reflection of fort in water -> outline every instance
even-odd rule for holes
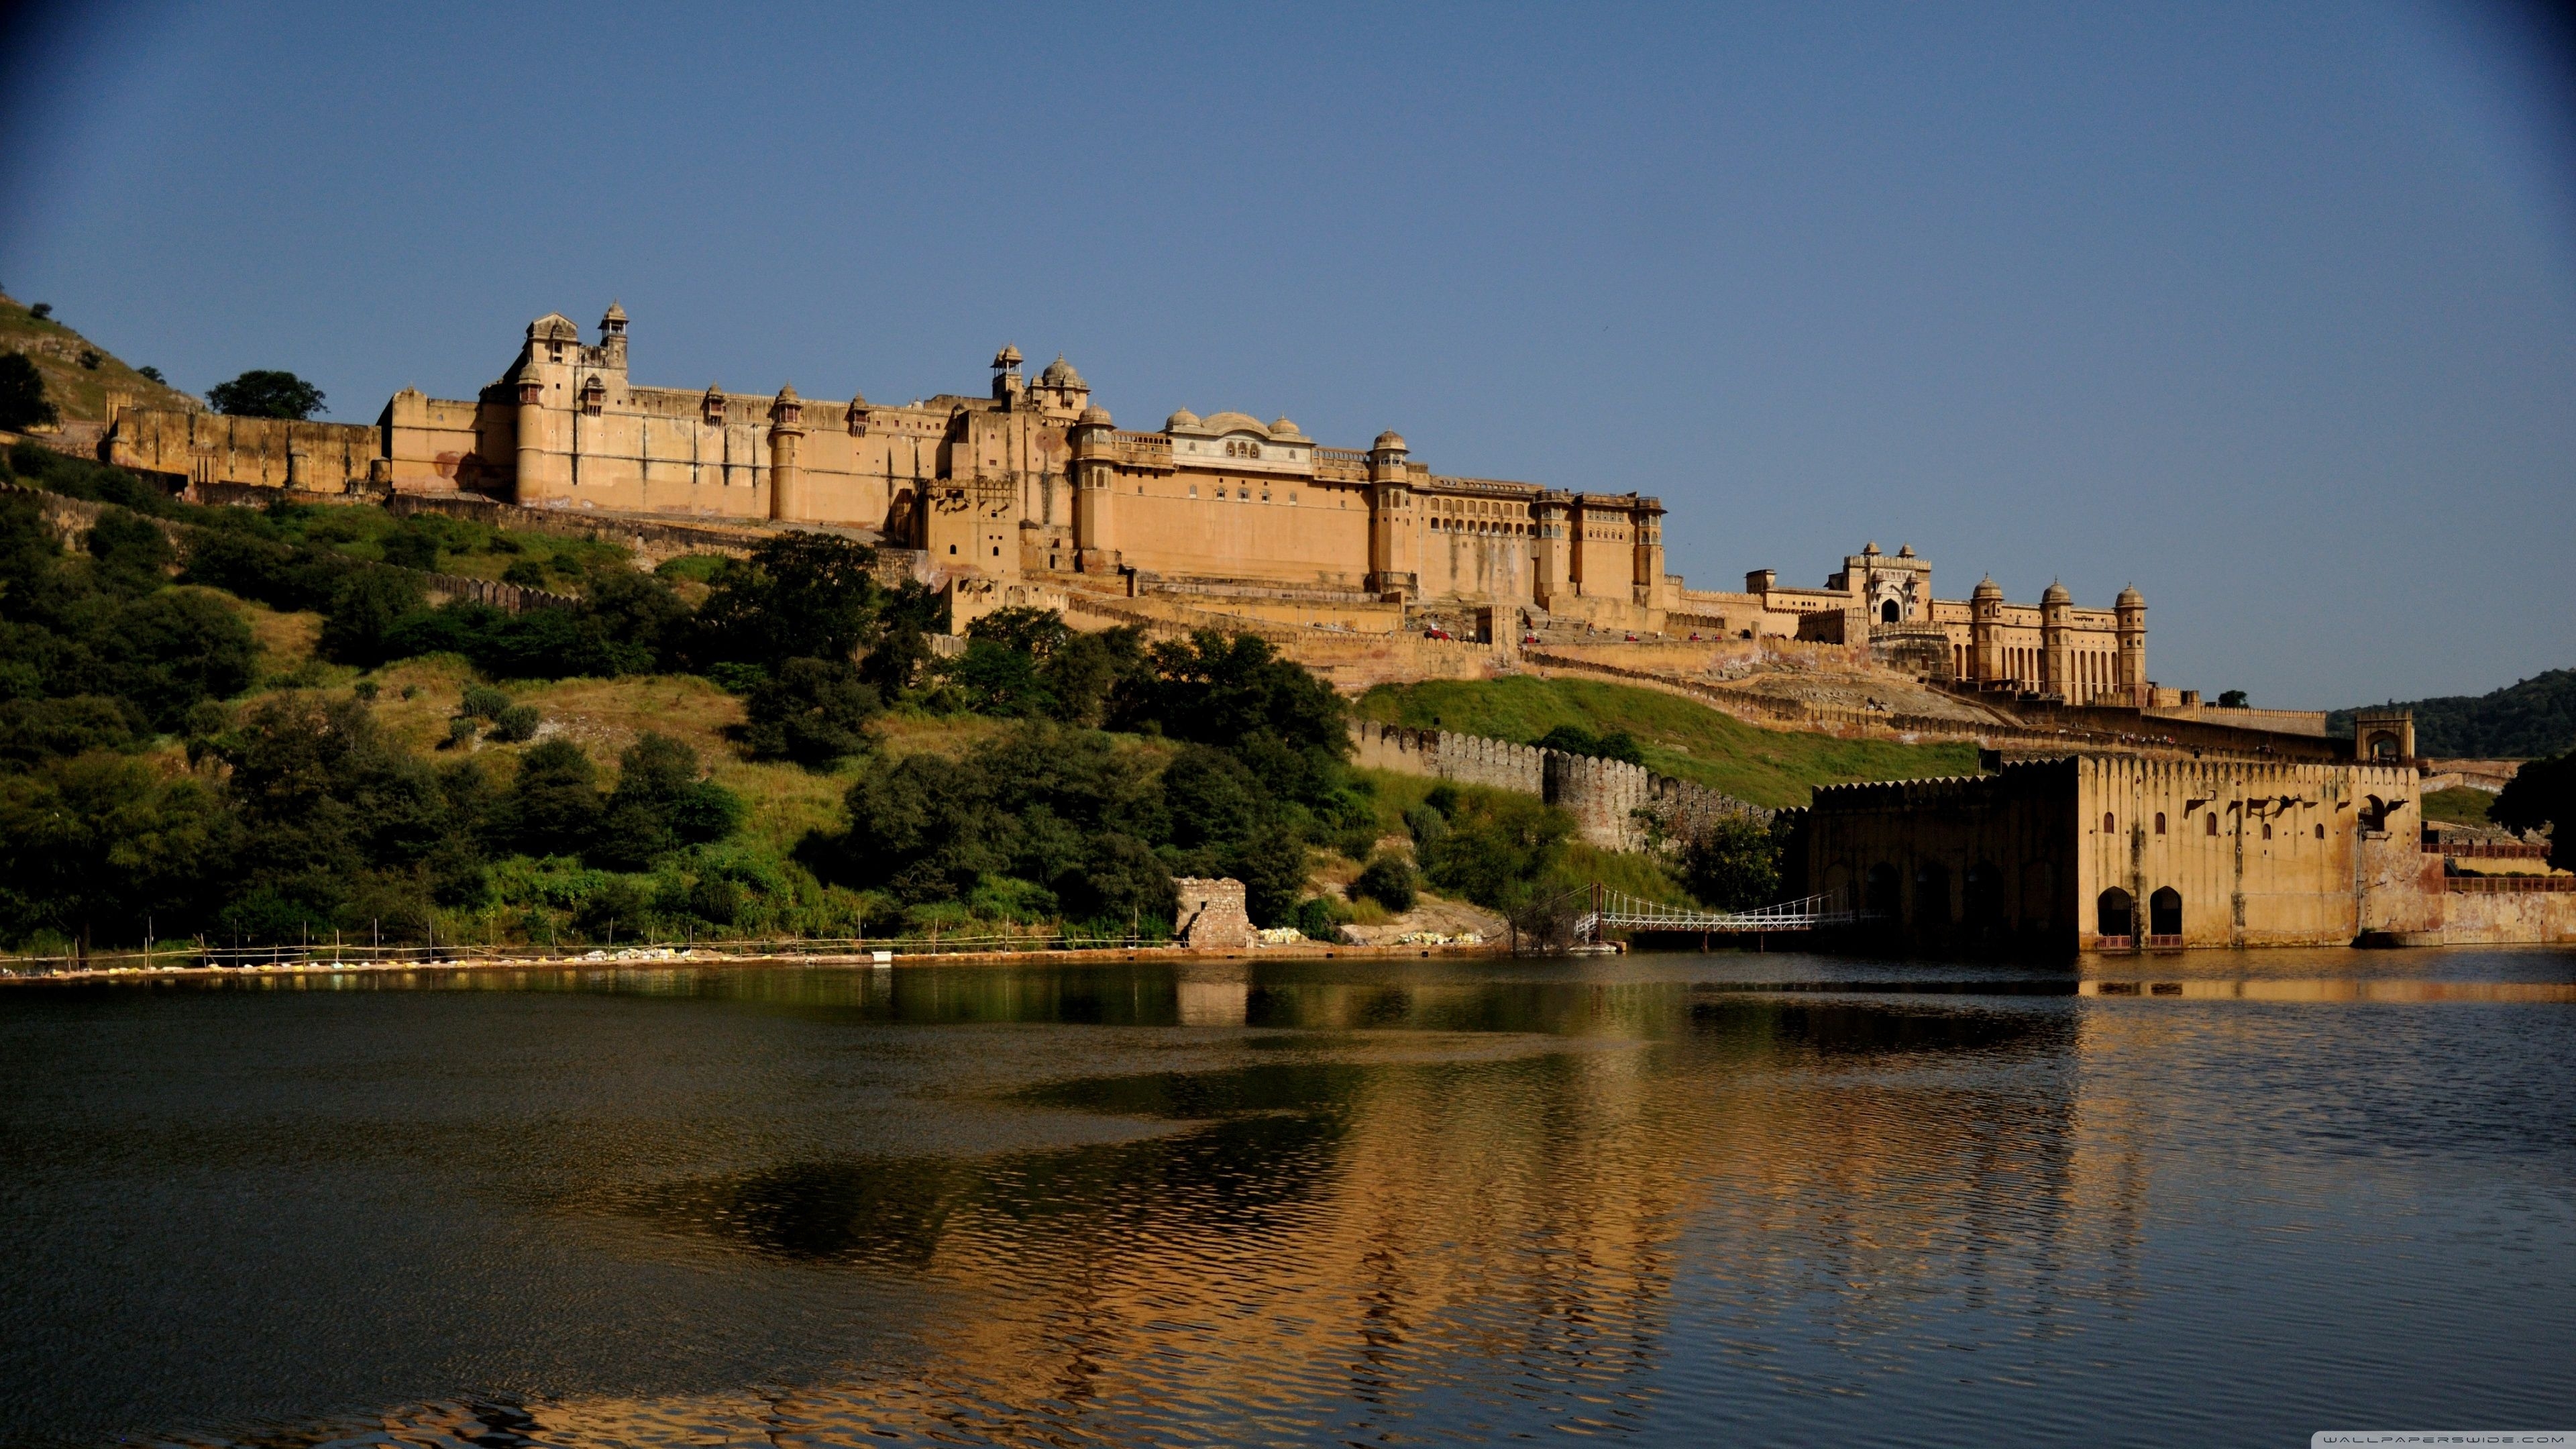
[[[991,1301],[933,1335],[943,1389],[902,1388],[908,1409],[1042,1438],[1182,1392],[1240,1403],[1320,1399],[1335,1406],[1337,1435],[1402,1419],[1408,1397],[1429,1391],[1503,1397],[1553,1385],[1565,1414],[1642,1410],[1679,1291],[1767,1315],[1793,1301],[1840,1334],[1892,1330],[1923,1294],[2034,1293],[2043,1319],[2054,1292],[2125,1295],[2145,1169],[2121,1103],[2097,1104],[2081,1058],[2121,1031],[2065,1000],[1980,1009],[1737,994],[1671,984],[1358,983],[1277,976],[1236,966],[1030,983],[944,971],[899,974],[877,1007],[899,1020],[1005,1020],[1044,1000],[1046,1013],[1251,1029],[1259,1061],[1216,1072],[1153,1073],[1048,1084],[1016,1094],[1030,1108],[1110,1113],[1179,1128],[1136,1141],[989,1157],[811,1162],[681,1185],[620,1204],[686,1233],[763,1255],[927,1276]],[[765,1421],[893,1411],[888,1384],[801,1390],[759,1408]],[[550,1428],[602,1435],[651,1405],[594,1401],[549,1415]],[[1682,1234],[1720,1238],[1718,1279],[1677,1285]],[[2089,1282],[2048,1283],[2084,1250],[2106,1264]],[[1139,1008],[1131,1019],[1092,1009],[1122,1000]]]

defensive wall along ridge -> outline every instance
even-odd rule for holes
[[[1634,852],[1650,849],[1655,834],[1678,835],[1706,820],[1730,814],[1768,822],[1775,812],[1694,783],[1659,775],[1635,764],[1441,730],[1422,729],[1356,720],[1349,725],[1357,765],[1534,795],[1572,814],[1584,841],[1605,849]]]

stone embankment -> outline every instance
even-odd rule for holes
[[[1709,819],[1733,814],[1767,822],[1774,812],[1700,785],[1659,775],[1633,764],[1442,730],[1429,730],[1357,720],[1350,725],[1355,764],[1535,795],[1573,815],[1583,840],[1602,848],[1629,852],[1651,849],[1658,834],[1668,837],[1685,834]]]

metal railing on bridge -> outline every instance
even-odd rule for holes
[[[1598,943],[1602,931],[1611,929],[1688,934],[1763,934],[1805,931],[1857,923],[1864,915],[1843,906],[1838,894],[1826,893],[1745,911],[1712,911],[1687,908],[1641,898],[1596,884],[1592,888],[1591,909],[1576,919],[1572,933],[1579,942]]]

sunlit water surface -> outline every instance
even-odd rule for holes
[[[246,1443],[1398,1443],[1586,1433],[1658,1442],[1898,1444],[2295,1444],[2320,1427],[2576,1427],[2576,958],[2561,952],[2327,952],[2012,967],[1872,963],[1788,955],[1645,956],[1586,963],[1333,962],[1079,968],[493,973],[0,990],[0,1441]]]

